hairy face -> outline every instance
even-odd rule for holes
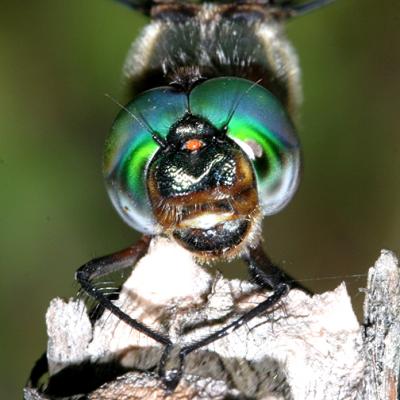
[[[171,132],[166,148],[159,150],[149,167],[148,191],[157,222],[161,225],[164,231],[201,259],[208,260],[221,257],[228,258],[235,256],[252,231],[259,215],[256,182],[251,164],[243,150],[232,140],[206,122],[194,117],[189,117],[180,122]]]

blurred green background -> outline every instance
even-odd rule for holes
[[[0,399],[20,398],[22,387],[31,367],[46,345],[44,314],[50,299],[56,296],[71,297],[78,290],[73,278],[76,268],[91,258],[117,250],[135,241],[138,236],[122,222],[112,208],[103,186],[101,171],[102,145],[118,108],[103,94],[121,95],[120,70],[129,44],[146,22],[145,18],[109,0],[38,0],[19,2],[2,2],[0,21],[0,191],[0,317]],[[338,0],[334,5],[289,23],[288,32],[298,50],[302,66],[305,98],[299,130],[304,149],[304,175],[298,195],[285,210],[264,223],[265,244],[273,258],[284,266],[286,270],[318,291],[334,288],[342,279],[346,281],[358,309],[363,298],[356,288],[365,286],[365,277],[349,277],[354,274],[364,274],[384,247],[400,252],[400,134],[400,2],[396,0]],[[234,273],[243,273],[244,267]]]

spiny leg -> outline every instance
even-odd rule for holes
[[[171,340],[166,336],[153,330],[144,324],[132,318],[115,305],[112,301],[97,288],[91,281],[95,278],[100,277],[119,270],[131,267],[146,253],[151,239],[149,236],[143,236],[141,240],[135,245],[116,253],[106,256],[94,259],[89,262],[78,269],[76,273],[76,279],[84,290],[92,297],[98,301],[100,305],[108,310],[131,327],[143,333],[157,342],[168,347],[172,345]]]
[[[148,13],[151,8],[155,3],[153,0],[115,0],[130,7],[137,10],[141,10]]]
[[[247,255],[243,257],[244,261],[248,264],[249,272],[252,279],[262,288],[270,288],[274,292],[265,300],[233,322],[213,333],[195,342],[181,348],[179,352],[179,361],[178,368],[165,374],[164,365],[173,346],[166,347],[160,363],[160,369],[165,384],[169,390],[174,390],[182,376],[185,357],[192,352],[210,344],[217,340],[226,336],[248,322],[252,319],[264,313],[278,303],[288,292],[292,286],[287,275],[274,265],[265,254],[260,244],[256,249],[250,249]]]
[[[271,308],[293,287],[307,290],[284,273],[270,261],[260,246],[254,249],[249,249],[247,254],[242,258],[248,265],[250,276],[259,287],[272,289],[273,293],[264,301],[248,312],[233,322],[210,335],[198,341],[183,347],[178,353],[179,360],[178,369],[171,371],[165,372],[165,365],[173,347],[171,340],[166,336],[153,330],[140,322],[130,317],[116,306],[98,289],[92,283],[93,279],[134,265],[146,252],[150,241],[149,237],[144,236],[136,245],[111,255],[92,260],[77,271],[76,278],[87,293],[98,301],[104,307],[130,326],[143,333],[165,346],[159,365],[159,375],[168,389],[172,391],[179,383],[182,376],[185,357],[192,352],[210,344],[215,341],[226,336],[251,320]]]
[[[325,6],[331,3],[336,0],[312,0],[308,1],[298,2],[291,0],[282,0],[284,1],[277,0],[273,0],[272,3],[275,6],[279,7],[283,12],[287,13],[287,17],[293,17],[303,15],[307,13]]]
[[[279,283],[284,282],[288,285],[290,289],[299,289],[312,296],[313,292],[280,269],[280,268],[273,263],[263,250],[261,245],[259,245],[253,249],[249,249],[248,253],[242,258],[248,265],[249,273],[254,282],[260,286],[268,288],[273,290]]]

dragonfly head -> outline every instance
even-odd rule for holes
[[[230,259],[239,255],[249,246],[258,244],[262,216],[278,212],[287,204],[295,192],[299,178],[300,156],[299,143],[291,122],[283,107],[273,94],[258,84],[241,78],[226,77],[210,79],[200,83],[188,92],[171,87],[156,88],[141,94],[121,111],[114,124],[106,146],[104,161],[104,171],[108,191],[115,207],[128,224],[144,233],[168,235],[192,252],[200,260],[208,261],[221,258]]]

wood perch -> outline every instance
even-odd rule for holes
[[[329,399],[396,400],[398,395],[398,383],[400,352],[400,280],[397,258],[390,252],[384,250],[375,265],[369,270],[364,309],[363,325],[357,321],[344,282],[333,291],[311,297],[298,290],[292,290],[277,307],[203,349],[190,354],[186,359],[183,378],[175,391],[170,394],[166,393],[156,373],[158,363],[163,349],[158,343],[129,327],[107,311],[93,325],[87,315],[85,303],[81,300],[64,301],[58,298],[52,301],[46,315],[47,330],[49,337],[47,353],[50,381],[44,388],[27,387],[24,392],[25,400],[58,398],[69,399],[223,399],[266,399],[270,400]],[[116,303],[126,312],[157,330],[167,333],[177,345],[190,342],[228,324],[269,295],[246,281],[228,280],[219,275],[213,279],[205,270],[194,263],[190,253],[165,239],[154,239],[148,254],[139,262],[126,282]],[[176,358],[172,354],[166,369],[173,369]]]

